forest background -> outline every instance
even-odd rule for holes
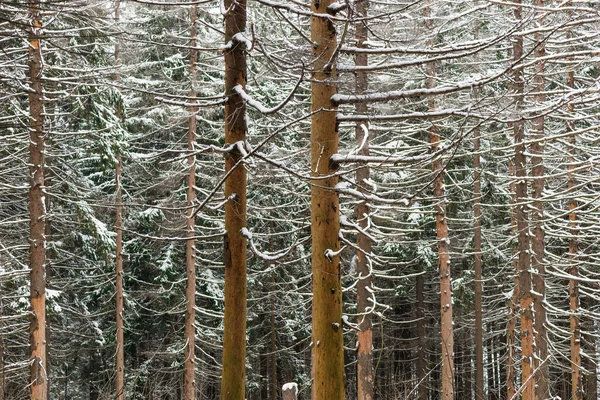
[[[3,0],[0,4],[0,382],[0,399],[279,399],[285,382],[297,382],[301,399],[597,399],[600,196],[599,98],[600,15],[597,1],[489,0],[456,1],[302,0],[119,1]]]

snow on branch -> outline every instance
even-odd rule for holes
[[[249,95],[244,91],[243,87],[239,84],[234,86],[233,90],[242,97],[242,98],[246,103],[259,111],[264,114],[272,114],[277,112],[283,108],[289,101],[293,96],[300,85],[303,79],[303,72],[300,78],[294,88],[290,93],[281,103],[276,106],[272,108],[268,108],[264,107],[261,103],[255,100]]]
[[[452,84],[433,88],[423,88],[408,90],[402,90],[356,95],[348,95],[336,94],[331,97],[331,102],[336,106],[343,104],[352,104],[372,102],[381,102],[413,98],[417,97],[439,95],[448,94],[464,90],[473,90],[493,81],[511,71],[520,61],[519,60],[496,74],[491,75],[483,79],[473,80],[473,79]]]
[[[344,246],[339,249],[340,250],[335,251],[331,249],[326,249],[325,253],[324,251],[324,256],[331,262],[333,261],[333,257],[340,255],[342,252],[346,247],[347,246]]]
[[[367,164],[371,163],[376,164],[404,164],[433,159],[439,154],[443,153],[451,147],[450,145],[445,145],[439,147],[434,153],[415,156],[398,155],[392,156],[375,156],[359,155],[350,153],[346,155],[338,154],[333,154],[330,159],[332,163],[336,164],[347,163],[358,163]]]
[[[235,150],[239,151],[239,153],[246,157],[249,151],[252,151],[251,145],[246,141],[237,141],[237,142],[229,144],[223,147],[212,145],[207,146],[192,152],[160,162],[160,164],[166,164],[174,162],[179,160],[186,159],[189,157],[208,152],[222,153],[225,154],[230,153]]]
[[[228,50],[234,48],[236,44],[240,43],[244,45],[246,50],[249,51],[253,50],[254,46],[254,37],[252,40],[248,38],[244,32],[239,32],[232,36],[231,40],[220,49],[223,50]]]
[[[410,202],[406,199],[388,199],[382,198],[376,195],[370,195],[359,191],[355,189],[350,188],[348,182],[340,182],[335,186],[335,190],[337,193],[349,195],[355,197],[359,199],[382,203],[385,204],[398,204],[408,206]]]
[[[261,4],[272,7],[276,9],[284,10],[300,15],[309,16],[317,18],[322,18],[339,21],[347,21],[347,18],[339,18],[329,14],[325,13],[315,13],[309,10],[304,9],[293,5],[281,3],[275,1],[269,0],[256,0]]]
[[[403,114],[379,115],[353,114],[354,115],[337,114],[337,121],[387,121],[422,118],[420,119],[429,118],[436,118],[450,116],[472,117],[476,116],[469,111],[469,107],[461,107],[463,108],[451,109],[444,109],[436,111],[426,112],[415,112]]]
[[[262,252],[258,250],[252,238],[251,232],[245,227],[240,230],[240,232],[243,237],[246,238],[250,245],[252,252],[259,258],[266,261],[275,261],[288,255],[295,246],[295,243],[286,250],[278,253],[272,253]]]
[[[219,99],[211,102],[199,103],[194,103],[183,101],[179,101],[165,98],[160,96],[155,96],[155,100],[162,103],[170,105],[174,105],[189,108],[196,108],[211,107],[223,105],[227,102],[227,98],[225,97]]]
[[[335,15],[340,12],[344,10],[348,7],[348,4],[345,2],[336,1],[328,6],[326,9],[327,13],[332,14],[330,15]]]
[[[373,243],[377,243],[377,240],[358,225],[358,224],[350,222],[346,216],[341,214],[340,218],[340,222],[341,226],[352,228],[361,233],[370,239]]]

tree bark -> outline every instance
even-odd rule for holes
[[[417,309],[416,307],[418,345],[417,352],[417,383],[419,387],[418,392],[418,400],[428,400],[428,385],[427,364],[426,356],[427,352],[426,342],[425,317],[424,275],[426,270],[422,268],[421,272],[416,278],[416,295]]]
[[[293,385],[292,385],[288,384],[284,385],[282,391],[282,399],[285,400],[297,400],[297,396],[298,392],[297,386]]]
[[[45,230],[46,212],[45,208],[44,177],[44,151],[45,147],[41,41],[40,36],[42,27],[41,14],[41,2],[37,0],[32,0],[28,2],[31,26],[28,41],[28,72],[31,89],[28,94],[30,112],[29,135],[29,152],[30,156],[29,165],[30,182],[29,199],[30,234],[30,289],[32,316],[30,321],[30,354],[31,358],[30,377],[30,390],[31,400],[48,400],[48,384],[46,372],[46,341],[45,252],[46,245]]]
[[[116,290],[116,305],[115,309],[116,313],[116,377],[115,396],[116,400],[125,400],[125,379],[124,356],[124,323],[123,314],[124,310],[123,285],[123,243],[122,220],[123,213],[122,192],[122,157],[117,153],[115,167],[115,218],[116,240],[115,272]],[[120,0],[116,0],[114,17],[117,26],[120,20]],[[114,55],[117,65],[120,60],[120,44],[117,38]],[[120,77],[117,73],[115,80],[120,82]]]
[[[5,387],[6,389],[5,380],[5,370],[4,355],[5,351],[4,340],[4,324],[2,318],[4,315],[3,298],[1,294],[0,297],[0,400],[5,400]],[[0,281],[0,295],[3,291],[2,283]]]
[[[331,103],[331,97],[336,93],[335,80],[337,76],[334,59],[337,42],[336,32],[332,21],[323,16],[333,0],[312,0],[311,11],[319,15],[311,15],[311,39],[313,43],[313,71],[311,85],[311,108],[313,112],[311,123],[311,174],[312,178],[311,195],[312,269],[312,290],[313,294],[312,311],[312,400],[339,400],[344,398],[344,360],[342,326],[341,260],[337,253],[340,248],[339,198],[335,190],[339,178],[330,175],[336,171],[329,158],[338,151],[338,130],[336,120],[337,108]]]
[[[544,215],[542,197],[545,183],[544,172],[544,145],[543,145],[545,117],[541,115],[533,120],[531,140],[535,140],[530,147],[533,179],[532,190],[533,208],[531,220],[533,227],[533,236],[531,246],[533,251],[532,264],[532,270],[536,272],[532,275],[534,295],[533,295],[535,318],[534,322],[535,342],[537,356],[534,363],[537,370],[535,380],[536,390],[536,399],[543,400],[550,398],[549,391],[549,382],[548,343],[546,324],[546,311],[543,303],[545,299],[545,248]],[[544,75],[545,65],[544,61],[538,61],[535,67],[534,88],[534,103],[541,106],[545,100],[545,80]],[[534,36],[536,43],[534,54],[535,58],[539,60],[545,56],[544,35],[540,32],[536,32]],[[536,7],[543,7],[543,0],[535,0]],[[539,18],[538,22],[539,26],[543,26],[543,19]]]
[[[512,252],[513,268],[515,272],[513,293],[507,301],[508,306],[507,323],[507,335],[506,340],[507,346],[506,371],[507,399],[512,399],[516,392],[515,382],[516,376],[515,366],[516,344],[515,332],[517,322],[519,295],[519,246],[518,240],[513,242],[512,247]],[[518,233],[516,215],[516,178],[514,161],[509,159],[509,172],[511,179],[510,187],[511,199],[511,209],[510,213],[511,227],[511,234],[518,237]]]
[[[515,216],[517,225],[518,237],[519,294],[521,341],[521,370],[522,400],[533,400],[535,396],[535,379],[533,375],[534,359],[534,322],[532,290],[532,280],[530,266],[529,217],[527,207],[527,184],[526,179],[527,175],[525,149],[524,124],[523,120],[518,120],[513,123],[515,162],[515,176],[516,180],[515,187],[516,193]],[[521,114],[523,107],[524,79],[523,68],[519,66],[514,69],[514,91],[516,116]],[[523,39],[521,35],[517,35],[514,40],[513,49],[513,55],[515,62],[521,60],[523,53]],[[516,21],[520,22],[522,18],[522,9],[521,0],[514,0],[514,13]]]
[[[194,153],[196,146],[196,118],[197,108],[191,106],[188,127],[188,150],[190,154],[188,158],[188,168],[186,202],[186,245],[185,249],[186,259],[186,298],[185,331],[186,344],[184,355],[184,400],[194,400],[196,396],[195,365],[195,319],[196,285],[195,232],[195,218],[194,213],[196,170],[196,159]],[[197,95],[196,84],[197,77],[196,66],[197,50],[195,49],[197,32],[197,4],[193,4],[190,10],[191,39],[190,44],[190,71],[191,89],[189,95],[191,99]]]
[[[481,164],[480,149],[481,139],[479,126],[476,126],[473,131],[474,159],[473,157],[474,179],[473,187],[474,191],[473,211],[474,223],[474,236],[473,240],[475,287],[474,305],[475,309],[475,400],[484,400],[484,397],[483,328],[483,298],[482,262],[481,209]],[[474,22],[474,40],[479,40],[479,21],[477,17]],[[474,88],[473,93],[476,102],[479,97],[479,88]],[[474,68],[478,71],[478,52],[474,57]],[[474,0],[474,7],[478,7],[478,0]]]
[[[582,330],[586,333],[582,335],[585,355],[583,362],[586,372],[583,378],[584,399],[587,400],[597,400],[598,396],[597,379],[597,344],[596,342],[597,336],[594,318],[593,316],[587,316],[580,321]],[[585,296],[580,299],[582,304],[582,308],[586,310],[590,310],[597,304],[593,297]]]
[[[474,203],[473,207],[474,215],[474,257],[475,291],[474,303],[475,311],[475,396],[476,400],[484,400],[484,377],[483,372],[484,368],[483,357],[483,291],[481,245],[482,245],[481,228],[481,207],[480,203],[481,197],[481,172],[480,149],[480,130],[478,127],[474,129],[474,159],[473,163],[474,169]]]
[[[246,269],[247,265],[246,254],[246,240],[241,233],[242,228],[246,227],[246,171],[243,165],[237,165],[242,158],[242,154],[236,146],[225,158],[226,174],[235,168],[225,182],[225,198],[233,197],[225,206],[224,264],[225,268],[225,308],[221,395],[221,400],[245,400],[246,327],[246,298],[247,292]],[[225,144],[240,143],[245,146],[247,129],[245,100],[233,89],[238,84],[245,90],[247,78],[247,70],[245,41],[239,40],[237,34],[243,34],[246,29],[246,0],[224,0],[225,8],[229,10],[225,16],[225,41],[232,44],[225,52],[225,93],[228,97],[225,107]]]
[[[582,385],[582,381],[581,368],[582,364],[581,353],[581,340],[582,342],[580,319],[579,315],[580,311],[579,282],[578,278],[579,274],[578,256],[579,246],[577,237],[579,233],[576,213],[577,201],[575,198],[576,182],[575,172],[576,152],[576,136],[573,135],[568,138],[568,180],[567,185],[571,197],[569,200],[569,226],[570,230],[569,251],[569,274],[572,278],[569,281],[570,325],[571,336],[570,341],[571,383],[571,400],[583,400],[584,389]],[[575,75],[569,63],[573,61],[573,57],[567,57],[568,66],[567,75],[567,86],[571,89],[575,90]],[[566,132],[575,132],[575,125],[573,120],[567,119],[566,126]],[[573,103],[567,104],[567,111],[569,115],[574,115],[575,107]],[[572,32],[568,31],[567,38],[572,38]],[[572,12],[568,10],[567,15],[571,17]],[[569,0],[567,4],[571,6],[572,2]],[[596,396],[594,393],[594,400]]]
[[[277,372],[277,345],[276,341],[277,339],[275,321],[275,293],[276,289],[275,280],[275,272],[272,272],[272,289],[270,297],[270,303],[271,307],[270,314],[270,324],[271,328],[270,333],[270,363],[271,367],[270,374],[271,400],[277,400],[278,391]]]
[[[356,271],[358,276],[357,291],[357,307],[359,332],[358,333],[357,364],[357,400],[373,400],[373,371],[372,308],[374,304],[371,300],[372,280],[371,266],[366,254],[370,254],[372,250],[371,240],[365,233],[357,232],[357,244],[360,251],[357,251]],[[368,0],[358,0],[355,4],[356,17],[360,19],[355,26],[356,31],[355,36],[357,48],[366,48],[365,43],[368,39],[368,32],[366,23],[363,19],[367,17]],[[364,120],[356,123],[355,133],[356,143],[359,148],[358,155],[369,156],[369,142],[368,121]],[[364,232],[369,227],[369,207],[366,201],[360,201],[355,208],[355,216],[358,224]],[[368,164],[358,168],[356,172],[356,183],[359,191],[366,193],[370,172]],[[355,93],[364,94],[368,88],[368,80],[367,73],[363,71],[357,71],[355,75]],[[355,65],[365,67],[368,63],[368,58],[366,53],[357,53],[355,57]],[[369,112],[367,103],[358,103],[355,108],[358,115],[365,115]]]
[[[449,236],[446,215],[446,198],[444,182],[444,167],[442,159],[438,157],[433,162],[432,168],[434,173],[433,194],[435,203],[436,223],[436,229],[440,286],[441,316],[441,344],[442,360],[441,364],[442,386],[442,400],[454,400],[454,340],[452,308],[452,294],[449,251]],[[436,153],[440,145],[440,139],[439,128],[433,122],[429,130],[431,153]],[[436,86],[436,64],[432,62],[427,64],[426,71],[427,75],[426,86],[430,90]],[[428,32],[432,33],[433,25],[431,17],[431,8],[432,0],[427,0],[424,10],[425,26]],[[435,97],[431,96],[428,100],[428,112],[436,111]],[[428,40],[428,46],[433,46],[433,40]]]

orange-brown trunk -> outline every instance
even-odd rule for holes
[[[336,72],[333,58],[337,43],[335,28],[331,20],[326,17],[314,15],[311,18],[311,39],[313,43],[313,70],[311,86],[311,106],[313,113],[311,124],[311,174],[312,178],[311,195],[312,269],[312,290],[313,294],[312,309],[312,400],[344,400],[344,362],[342,325],[341,261],[339,255],[334,255],[340,248],[339,200],[335,188],[339,178],[330,175],[335,172],[330,162],[330,157],[338,151],[338,134],[336,120],[337,108],[331,103],[331,98],[336,92],[335,80]],[[312,0],[311,9],[314,13],[323,15],[333,0]]]
[[[43,103],[42,62],[40,36],[42,27],[41,14],[41,1],[33,0],[29,2],[30,23],[28,57],[28,72],[31,90],[28,95],[30,116],[29,153],[30,157],[29,164],[30,183],[29,198],[30,238],[30,293],[32,314],[30,321],[30,388],[31,400],[48,400],[48,382],[46,372],[46,332],[45,257],[46,239],[44,234],[46,221],[44,183],[44,116]]]
[[[225,198],[233,198],[225,204],[225,232],[224,254],[225,276],[225,307],[221,394],[221,400],[245,400],[246,322],[246,296],[247,292],[246,271],[246,240],[241,233],[242,228],[246,227],[246,171],[244,165],[237,165],[243,156],[236,146],[225,158],[226,174],[236,166],[225,182]],[[239,84],[245,91],[247,70],[244,41],[235,40],[233,36],[246,31],[246,0],[225,0],[225,6],[228,11],[225,17],[225,40],[233,45],[225,51],[225,92],[228,98],[225,108],[225,144],[233,144],[239,142],[245,146],[247,129],[245,117],[246,109],[244,100],[233,88]]]
[[[196,275],[195,248],[195,216],[193,208],[196,195],[195,191],[196,159],[194,153],[196,146],[196,118],[197,108],[191,106],[188,124],[188,150],[190,154],[188,158],[188,168],[186,202],[186,263],[186,298],[185,331],[186,345],[184,353],[184,400],[195,400],[196,396],[195,367],[195,331]],[[197,49],[195,51],[197,31],[197,5],[193,4],[190,10],[191,39],[190,44],[190,73],[191,85],[190,96],[192,103],[196,93],[196,67]]]

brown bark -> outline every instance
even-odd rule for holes
[[[46,373],[46,325],[45,294],[45,249],[46,245],[45,230],[45,223],[46,219],[44,193],[44,127],[41,43],[39,35],[42,27],[41,16],[41,1],[33,0],[28,3],[31,22],[31,28],[29,33],[28,62],[28,72],[31,89],[28,94],[30,112],[29,161],[30,187],[29,196],[30,238],[30,290],[32,314],[30,325],[30,353],[31,358],[30,377],[30,388],[31,400],[46,400],[48,396],[48,383]]]
[[[339,198],[334,188],[338,181],[337,176],[330,176],[335,170],[329,160],[338,150],[338,133],[336,121],[337,108],[331,103],[331,97],[336,93],[335,80],[337,75],[333,58],[337,43],[335,28],[331,20],[322,16],[333,0],[312,0],[311,11],[319,15],[311,15],[311,39],[313,43],[313,71],[311,85],[311,108],[314,113],[311,122],[311,174],[312,178],[311,195],[312,269],[312,290],[313,294],[312,309],[312,400],[339,400],[344,398],[344,362],[342,322],[341,260],[337,253],[340,248]]]
[[[433,162],[432,168],[434,173],[433,194],[435,203],[436,223],[436,229],[440,286],[441,316],[441,344],[442,360],[441,365],[442,387],[442,400],[452,400],[454,396],[454,340],[452,308],[452,292],[450,270],[449,247],[449,236],[446,215],[446,197],[444,183],[444,168],[442,159],[438,157]],[[431,153],[435,153],[439,150],[440,140],[439,128],[433,123],[429,130]],[[429,89],[436,87],[436,65],[434,62],[427,64],[426,72],[427,76],[425,86]],[[428,32],[432,32],[433,26],[431,15],[431,8],[432,0],[427,0],[424,11],[425,23]],[[432,95],[428,100],[428,112],[436,111],[436,102]],[[433,46],[433,40],[428,40],[428,45]]]
[[[369,309],[373,307],[374,302],[370,301],[373,280],[369,261],[366,255],[371,253],[372,247],[370,238],[362,232],[357,232],[357,246],[362,251],[357,251],[356,271],[358,276],[357,291],[357,301],[358,323],[360,330],[358,334],[357,363],[357,400],[373,400],[373,366],[372,313]],[[362,48],[366,47],[364,43],[368,38],[368,32],[366,24],[363,19],[367,16],[368,0],[358,0],[355,4],[356,17],[362,20],[356,23],[355,30],[356,46]],[[368,121],[364,120],[356,122],[355,133],[356,143],[359,148],[358,155],[369,156],[369,140],[367,131]],[[355,206],[356,220],[363,231],[368,228],[368,221],[369,207],[366,201],[362,201]],[[365,165],[356,170],[356,182],[359,191],[365,192],[370,173],[369,166]],[[360,94],[366,93],[368,86],[368,80],[367,73],[359,70],[355,75],[355,93]],[[358,53],[355,57],[355,66],[366,66],[369,60],[366,53]],[[364,115],[368,113],[367,103],[358,103],[355,108],[357,114]]]
[[[123,291],[123,259],[122,255],[123,243],[122,220],[122,212],[123,208],[122,201],[122,189],[121,156],[117,155],[115,168],[116,182],[116,194],[115,198],[116,206],[116,218],[115,222],[116,230],[116,266],[115,270],[116,274],[116,366],[116,400],[125,400],[124,355],[124,325],[123,314],[124,310]]]
[[[496,400],[499,398],[496,386],[495,372],[494,367],[495,366],[494,359],[494,344],[493,337],[491,336],[486,340],[487,350],[486,359],[487,379],[488,391],[487,395],[487,399],[492,400]],[[491,333],[493,330],[493,325],[491,322],[488,326],[488,329]]]
[[[188,168],[186,202],[186,245],[185,249],[186,259],[186,295],[185,331],[186,345],[184,355],[185,359],[184,366],[184,377],[183,388],[185,400],[194,400],[196,396],[195,365],[195,325],[196,281],[195,236],[195,216],[193,208],[195,199],[196,159],[193,153],[196,147],[196,119],[197,107],[191,107],[188,123],[188,150],[190,154],[188,158]],[[190,10],[190,71],[191,89],[189,95],[192,99],[197,95],[196,84],[196,66],[197,50],[195,49],[197,32],[197,5],[193,4]]]
[[[484,400],[484,378],[483,371],[484,367],[483,358],[483,304],[482,297],[483,291],[481,247],[482,243],[481,230],[481,173],[480,148],[480,130],[478,127],[474,129],[474,159],[473,163],[474,169],[474,203],[473,207],[474,217],[474,257],[475,291],[474,303],[475,311],[475,400]]]
[[[3,299],[1,294],[3,289],[0,281],[0,400],[5,400],[5,387],[6,389],[5,380],[5,376],[4,349],[4,329],[2,317],[4,316]]]
[[[297,400],[297,387],[289,386],[289,384],[285,384],[283,388],[283,392],[282,399],[285,400]]]
[[[534,361],[534,322],[532,288],[532,280],[530,268],[530,262],[529,217],[527,207],[527,171],[526,166],[524,121],[518,120],[513,123],[515,159],[515,177],[516,181],[515,188],[516,193],[515,216],[517,225],[518,237],[519,293],[521,344],[521,372],[522,400],[533,400],[535,396],[535,380],[533,375]],[[514,90],[516,114],[520,116],[523,106],[524,80],[522,67],[515,67],[514,72]],[[519,35],[514,39],[513,50],[514,61],[520,60],[523,55],[523,38]],[[522,11],[521,0],[514,0],[514,13],[516,21],[522,21]]]
[[[515,382],[516,376],[515,366],[516,344],[515,332],[517,323],[519,291],[519,263],[518,261],[519,249],[518,241],[513,241],[512,250],[513,267],[515,272],[514,285],[512,296],[507,301],[508,306],[507,323],[507,335],[506,339],[507,345],[506,371],[507,399],[512,399],[516,392]],[[515,168],[514,163],[511,159],[509,162],[509,173],[511,177],[510,189],[511,197],[511,209],[510,213],[511,225],[511,234],[518,237],[518,233],[516,215],[516,189]]]
[[[533,297],[535,317],[534,323],[536,351],[537,355],[534,364],[537,371],[535,379],[536,390],[536,398],[540,400],[549,399],[549,375],[548,350],[546,320],[546,312],[543,302],[545,298],[545,264],[544,260],[545,252],[545,240],[543,206],[542,197],[545,183],[543,154],[544,150],[543,144],[545,119],[542,114],[533,120],[531,139],[535,141],[530,145],[533,181],[532,189],[533,207],[531,218],[533,235],[531,246],[533,251],[532,264],[533,276],[533,289],[535,293]],[[545,101],[545,85],[544,70],[545,64],[542,60],[535,65],[534,90],[534,103],[540,105]],[[536,46],[534,50],[535,59],[539,59],[545,56],[544,38],[542,33],[536,32],[535,36]],[[536,6],[543,7],[543,0],[536,0]],[[541,19],[537,21],[541,27],[544,21]]]
[[[416,307],[418,345],[417,352],[417,382],[419,387],[418,392],[418,400],[427,400],[428,398],[427,362],[426,357],[427,352],[426,343],[425,316],[424,275],[425,271],[423,268],[420,273],[416,278],[416,295],[417,309]]]
[[[570,344],[571,376],[571,400],[583,400],[583,395],[581,368],[581,330],[579,314],[579,283],[578,279],[579,273],[578,263],[577,216],[576,212],[577,202],[574,197],[574,192],[576,184],[575,172],[576,152],[575,146],[576,142],[576,136],[569,136],[568,161],[568,186],[569,192],[572,197],[569,201],[569,224],[570,230],[569,253],[569,273],[572,277],[569,281],[570,319],[570,329],[571,333]],[[574,70],[568,70],[567,75],[567,86],[572,89],[575,89]],[[566,127],[567,132],[573,132],[575,128],[573,120],[567,120]],[[575,111],[574,106],[571,102],[567,107],[568,113],[572,115]],[[569,57],[568,61],[572,61],[572,57]]]
[[[583,380],[584,400],[597,400],[598,396],[597,377],[597,345],[596,341],[597,337],[595,325],[594,317],[588,315],[580,320],[582,331],[586,333],[581,335],[583,339],[583,348],[586,355],[582,361],[585,368],[585,373]],[[596,305],[596,301],[593,297],[585,296],[580,299],[582,304],[582,308],[586,310],[590,310]]]
[[[115,279],[116,281],[116,352],[116,377],[115,396],[116,400],[125,400],[125,379],[124,356],[124,323],[123,314],[124,310],[123,287],[123,243],[122,220],[123,213],[122,192],[122,157],[118,153],[116,157],[115,172],[116,187],[115,194],[115,218],[116,240]],[[115,23],[118,24],[120,19],[120,1],[116,0],[115,5]],[[116,63],[120,62],[120,43],[117,41],[114,54]],[[117,82],[121,80],[118,74],[115,78]]]
[[[473,209],[474,223],[474,237],[473,241],[475,285],[474,308],[475,306],[475,400],[484,400],[484,376],[483,347],[483,301],[482,260],[481,211],[481,167],[480,146],[481,142],[479,126],[476,126],[473,131],[474,136],[473,140],[474,152],[473,166],[474,170],[474,181],[473,185],[474,193]],[[474,40],[479,40],[479,20],[477,17],[474,22]],[[478,54],[476,53],[474,57],[474,68],[478,71]],[[473,92],[476,101],[478,100],[479,94],[479,89],[475,88]],[[478,7],[478,0],[474,0],[474,7]]]
[[[226,203],[225,212],[224,262],[225,266],[225,308],[221,395],[221,400],[244,400],[245,394],[246,326],[246,296],[247,292],[246,269],[246,240],[240,232],[246,225],[246,169],[238,165],[225,181],[225,198],[233,196],[233,200]],[[225,92],[228,98],[225,108],[225,144],[246,143],[246,108],[244,100],[233,88],[239,84],[245,91],[247,68],[244,42],[235,40],[233,36],[246,30],[246,0],[225,0],[225,6],[229,11],[225,17],[225,41],[233,45],[225,51]],[[242,158],[242,153],[235,147],[225,158],[226,173],[230,172]]]
[[[193,210],[195,196],[196,159],[193,153],[196,147],[196,118],[197,108],[191,106],[188,127],[188,150],[190,154],[188,158],[188,168],[186,202],[186,246],[185,250],[186,258],[186,298],[185,331],[186,344],[184,355],[185,359],[184,366],[184,400],[194,400],[196,396],[195,365],[195,325],[196,281],[195,238],[195,218]],[[197,31],[197,5],[193,4],[190,10],[191,39],[190,44],[190,74],[191,84],[190,97],[194,98],[196,94],[196,67],[197,49],[195,51]]]
[[[276,273],[272,272],[272,289],[270,297],[270,303],[271,307],[270,314],[270,323],[271,327],[270,336],[270,351],[271,367],[270,374],[271,400],[277,400],[278,389],[277,376],[277,349],[276,338],[277,340],[275,321],[275,292],[276,288],[275,281],[275,274]]]

